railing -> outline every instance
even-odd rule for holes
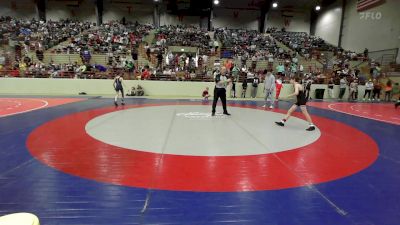
[[[397,56],[399,52],[398,53],[399,49],[397,48],[393,48],[395,49],[388,49],[376,51],[372,51],[368,53],[368,57],[376,62],[380,63],[382,65],[388,65],[396,61]]]
[[[123,69],[111,69],[106,72],[97,72],[91,71],[83,72],[63,71],[59,71],[56,73],[49,71],[28,71],[22,72],[18,70],[0,70],[0,77],[27,78],[44,78],[77,79],[112,79],[118,74],[123,75],[124,79],[129,80],[148,80],[171,81],[186,81],[209,82],[213,82],[214,80],[213,76],[208,76],[205,74],[191,74],[183,72],[179,72],[171,74],[153,74],[146,78],[141,76],[141,74],[136,72],[129,72]]]
[[[30,71],[30,70],[21,71],[16,69],[12,70],[0,70],[0,77],[15,78],[44,78],[67,79],[113,79],[117,74],[123,76],[125,80],[146,80],[169,81],[182,81],[205,82],[214,82],[214,77],[212,74],[204,72],[191,73],[183,71],[175,72],[168,74],[160,73],[152,74],[147,77],[142,76],[142,74],[137,71],[130,71],[123,69],[111,68],[105,72],[101,72],[94,70],[83,72],[66,71],[62,70],[57,71],[45,70]],[[253,78],[244,72],[240,72],[236,78],[235,76],[236,82],[243,82],[246,78],[250,83]],[[260,79],[264,79],[263,75],[261,75]],[[286,80],[288,80],[289,76],[286,76]],[[256,71],[259,73],[263,71]]]

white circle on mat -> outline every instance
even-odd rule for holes
[[[319,128],[312,132],[306,131],[308,123],[301,119],[293,117],[287,122],[285,127],[276,126],[273,122],[281,120],[284,115],[279,113],[257,109],[234,107],[227,107],[232,116],[226,116],[218,112],[215,117],[210,116],[211,106],[197,105],[166,105],[126,109],[102,115],[93,119],[86,124],[86,132],[92,137],[102,142],[112,145],[133,150],[163,154],[205,156],[227,156],[256,155],[280,152],[290,150],[308,145],[316,141],[321,135]]]

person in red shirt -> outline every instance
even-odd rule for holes
[[[142,72],[142,80],[148,80],[150,77],[150,72],[146,69],[145,68]]]
[[[10,71],[10,75],[13,77],[19,77],[20,75],[20,73],[18,69],[14,68],[14,69]]]
[[[227,60],[225,64],[225,66],[228,72],[230,72],[232,67],[232,61],[231,60]]]
[[[276,96],[275,101],[278,101],[279,96],[282,88],[283,86],[283,84],[280,76],[275,82],[276,86]]]
[[[203,91],[202,96],[204,99],[204,100],[208,100],[208,99],[210,96],[208,90],[209,92],[209,88],[207,86],[206,89]]]

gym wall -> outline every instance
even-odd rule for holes
[[[342,47],[345,49],[361,52],[367,47],[371,51],[376,51],[396,48],[400,48],[400,23],[398,11],[400,8],[400,1],[396,0],[386,0],[384,4],[362,12],[357,12],[357,0],[347,0],[344,16],[342,43]],[[316,35],[321,37],[331,43],[336,45],[338,44],[340,24],[341,10],[341,3],[339,2],[328,7],[328,10],[323,10],[317,20],[316,27]]]
[[[326,9],[321,12],[316,23],[315,31],[315,35],[320,37],[327,41],[327,42],[336,46],[338,46],[339,40],[340,29],[340,25],[342,13],[342,4],[340,1],[333,4]]]
[[[0,3],[0,16],[10,16],[16,18],[23,19],[27,19],[38,18],[37,14],[37,10],[36,6],[32,0],[18,0],[11,1],[5,0],[1,0]]]

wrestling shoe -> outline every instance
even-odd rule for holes
[[[275,122],[275,124],[279,125],[277,126],[282,126],[282,128],[285,124],[284,123],[280,121],[281,122]]]
[[[306,130],[307,131],[312,131],[316,129],[314,125],[310,125]]]

